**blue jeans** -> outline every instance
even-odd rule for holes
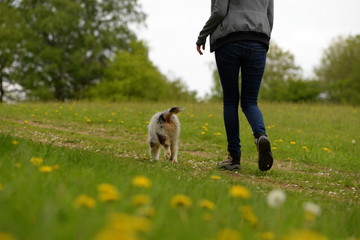
[[[251,126],[255,139],[266,133],[263,117],[261,112],[257,104],[259,90],[264,72],[266,61],[267,48],[262,44],[257,42],[239,41],[229,43],[221,47],[215,51],[216,62],[223,91],[223,114],[227,137],[228,147],[228,152],[235,154],[241,154],[241,149],[239,133],[239,115],[238,117],[239,101],[243,112]],[[241,85],[239,91],[239,75],[241,69]]]

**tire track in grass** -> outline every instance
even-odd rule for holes
[[[111,135],[103,128],[98,128],[93,126],[86,131],[81,127],[76,125],[68,124],[68,126],[60,126],[30,121],[26,123],[20,120],[1,117],[0,120],[14,125],[21,128],[16,132],[10,132],[15,136],[39,142],[48,143],[62,147],[73,148],[98,152],[104,152],[112,154],[117,157],[141,159],[143,160],[147,158],[147,150],[143,155],[136,152],[126,151],[119,151],[118,145],[122,143],[133,143],[146,145],[145,135],[142,139],[134,133],[122,132],[128,136],[119,135],[115,136]],[[229,175],[240,181],[244,181],[255,186],[261,186],[265,188],[279,188],[290,191],[299,192],[304,192],[308,194],[315,194],[332,198],[340,201],[343,200],[350,202],[360,203],[359,196],[359,186],[356,190],[355,185],[360,186],[360,173],[342,172],[317,166],[313,166],[306,164],[282,161],[283,160],[275,160],[274,168],[280,175],[284,173],[289,172],[315,178],[322,184],[322,188],[310,187],[306,187],[302,179],[297,178],[284,181],[284,180],[277,176],[254,175],[253,171],[249,172],[225,172]],[[325,188],[331,188],[331,184],[337,184],[331,181],[329,182],[323,178],[328,178],[334,174],[338,175],[347,174],[354,178],[355,186],[346,186],[340,185],[335,187],[336,191],[341,190],[340,194],[334,191],[329,191]],[[182,152],[189,156],[198,157],[210,160],[218,157],[214,153],[186,150]],[[113,141],[117,146],[112,147],[109,143],[106,149],[99,146],[93,145],[90,139],[95,137]],[[257,164],[254,160],[245,163],[253,169],[257,168]],[[208,168],[203,168],[199,167],[197,171],[209,171]],[[74,134],[84,137],[82,139],[78,139]],[[9,131],[0,128],[0,132],[7,132]],[[353,199],[346,196],[355,196]],[[66,137],[71,133],[70,139]],[[213,160],[210,164],[214,164]]]

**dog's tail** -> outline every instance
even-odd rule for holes
[[[166,110],[165,117],[166,122],[171,122],[172,116],[174,114],[176,114],[182,111],[183,111],[183,109],[179,107],[176,106],[171,108],[167,111]]]

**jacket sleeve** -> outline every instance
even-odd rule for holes
[[[198,37],[198,39],[196,43],[198,46],[205,44],[207,36],[211,34],[222,21],[225,17],[227,15],[228,9],[229,0],[214,0],[213,5],[212,3],[211,15],[210,17],[201,31]]]
[[[273,29],[274,15],[274,0],[270,0],[269,3],[267,13],[269,21],[271,31]]]

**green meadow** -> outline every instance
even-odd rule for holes
[[[226,157],[226,138],[222,118],[222,105],[218,103],[156,103],[134,102],[125,103],[85,102],[41,103],[0,104],[0,240],[9,239],[43,240],[54,239],[113,239],[130,240],[143,239],[190,240],[285,239],[340,239],[353,240],[360,239],[360,107],[313,104],[261,103],[268,134],[273,147],[274,165],[269,172],[260,172],[257,167],[257,154],[251,130],[243,114],[241,114],[241,137],[242,151],[241,170],[234,172],[216,170],[216,162]],[[184,111],[179,114],[181,129],[178,164],[173,164],[162,159],[156,163],[150,162],[147,140],[147,124],[154,113],[168,109],[175,105],[183,107]],[[271,196],[272,190],[279,190],[280,195]]]

